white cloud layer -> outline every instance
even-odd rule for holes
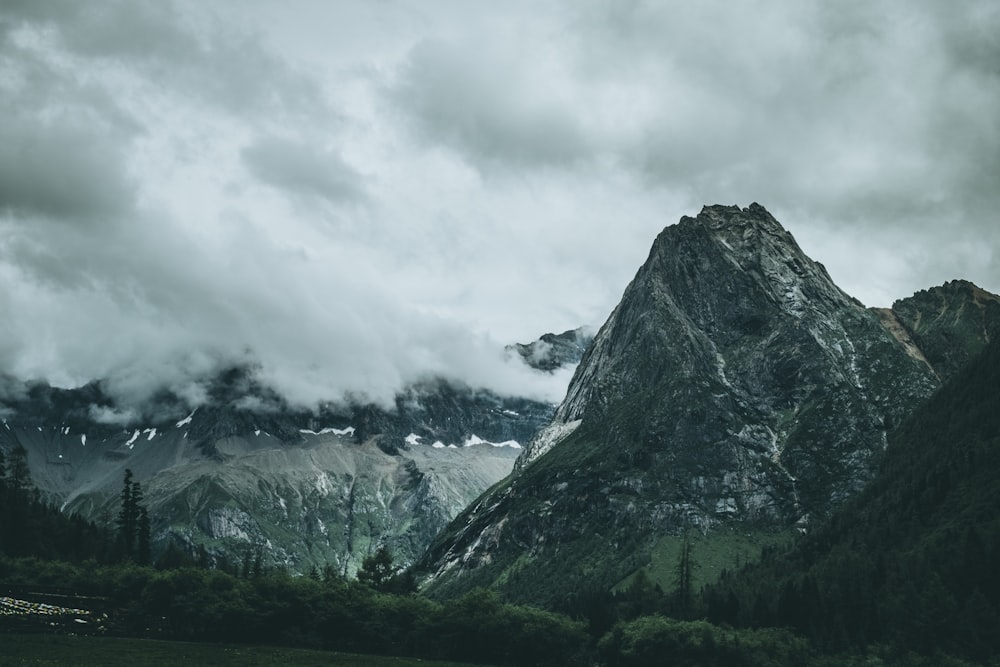
[[[839,4],[834,10],[798,2],[511,2],[489,7],[463,2],[156,2],[5,2],[0,9],[0,194],[0,370],[69,385],[105,376],[119,395],[141,397],[162,381],[198,397],[191,379],[224,363],[253,358],[265,376],[294,401],[306,404],[354,393],[385,401],[407,382],[438,373],[501,391],[558,399],[568,378],[541,376],[505,362],[502,345],[553,331],[603,323],[661,228],[709,203],[764,204],[848,292],[875,306],[959,276],[1000,292],[1000,187],[1000,6],[987,0],[945,6],[928,0]]]

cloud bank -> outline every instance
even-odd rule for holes
[[[930,1],[854,3],[830,9],[797,3],[514,2],[488,8],[441,0],[414,6],[391,2],[192,3],[72,2],[6,2],[0,10],[0,209],[0,370],[68,386],[103,377],[120,397],[143,397],[163,382],[197,399],[197,377],[230,363],[258,362],[263,377],[299,405],[359,394],[385,403],[406,384],[436,374],[499,391],[559,400],[569,378],[537,374],[505,359],[502,346],[583,325],[602,324],[661,228],[707,203],[763,203],[848,292],[875,306],[959,276],[1000,292],[1000,188],[1000,8],[986,0],[946,8]]]

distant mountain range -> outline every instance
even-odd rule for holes
[[[412,562],[441,528],[477,496],[509,473],[521,448],[552,415],[554,406],[525,398],[507,397],[440,379],[412,386],[398,396],[393,410],[365,404],[323,406],[318,412],[294,409],[257,378],[254,367],[234,367],[204,380],[206,403],[193,409],[171,391],[161,391],[142,417],[129,419],[97,381],[73,390],[6,378],[0,445],[6,451],[23,444],[36,487],[55,505],[105,525],[113,525],[125,468],[131,469],[143,486],[152,521],[154,551],[173,544],[190,553],[202,551],[211,559],[240,560],[259,549],[267,560],[301,572],[331,566],[349,575],[381,544],[389,546],[398,565]],[[524,360],[542,372],[578,362],[582,353],[558,342],[584,339],[575,331],[516,348],[533,351]]]

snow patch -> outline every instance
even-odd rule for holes
[[[485,440],[475,434],[473,434],[463,442],[463,447],[467,447],[486,444],[495,447],[509,447],[517,449],[521,449],[521,444],[514,440],[510,440],[498,443]]]
[[[256,429],[254,432],[255,436],[259,437],[261,430],[260,429]]]
[[[404,438],[405,442],[412,446],[418,445],[422,437],[412,432]]]
[[[86,446],[86,438],[87,440],[86,434],[81,434],[81,444],[84,446]]]
[[[331,428],[330,427],[324,428],[319,431],[316,431],[308,429],[298,429],[301,434],[320,435],[332,434],[342,436],[353,436],[355,432],[355,427],[350,426],[343,429]]]
[[[147,441],[152,441],[156,435],[157,433],[157,429],[155,428],[149,428],[151,429],[146,429],[142,432],[144,433],[148,433],[148,436]]]
[[[177,422],[176,423],[176,427],[179,428],[189,424],[192,422],[193,416],[198,409],[194,409],[187,417]]]
[[[536,459],[548,451],[554,446],[572,434],[582,423],[582,419],[578,419],[567,422],[555,422],[541,430],[529,444],[525,452],[518,461],[518,467],[525,465]]]
[[[140,434],[140,430],[136,429],[130,439],[124,444],[131,450],[134,446],[134,445]]]
[[[440,441],[435,441],[432,445],[432,447],[438,449],[445,448],[446,446],[445,444]],[[454,447],[454,445],[451,446]]]

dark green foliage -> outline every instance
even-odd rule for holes
[[[147,564],[150,560],[150,522],[146,507],[143,503],[144,497],[140,482],[134,481],[131,469],[126,468],[124,472],[123,488],[120,495],[121,500],[119,514],[117,519],[119,554],[120,558],[134,561],[140,564]]]
[[[560,665],[585,664],[590,644],[582,623],[548,612],[505,604],[495,594],[479,590],[445,606],[417,596],[382,594],[362,584],[337,578],[317,580],[274,571],[249,580],[218,570],[189,567],[160,571],[132,564],[105,567],[90,561],[79,566],[51,561],[0,558],[0,580],[10,585],[56,586],[76,594],[106,597],[114,615],[108,627],[122,634],[199,641],[214,641],[311,647],[365,653],[465,660],[496,665]]]
[[[0,450],[0,532],[0,554],[12,556],[33,556],[79,562],[89,559],[106,560],[111,556],[112,538],[106,531],[79,517],[64,515],[40,500],[39,495],[32,482],[27,462],[27,453],[22,446],[17,446],[6,455]]]
[[[684,618],[690,616],[694,606],[693,570],[695,566],[692,556],[690,539],[685,535],[677,565],[677,576],[673,599],[677,617]]]
[[[391,553],[387,547],[383,545],[378,548],[375,553],[368,556],[363,560],[362,565],[357,574],[358,581],[363,583],[378,591],[386,591],[394,573]]]
[[[703,621],[682,621],[656,615],[644,617],[618,625],[599,642],[599,652],[605,664],[615,667],[638,667],[668,665],[679,667],[742,667],[801,665],[814,664],[815,654],[807,641],[786,631],[774,629],[758,630],[727,630]]]
[[[1000,340],[994,341],[980,357],[948,383],[893,434],[877,478],[829,522],[786,553],[771,553],[760,565],[707,591],[705,601],[712,621],[758,626],[777,625],[792,628],[826,647],[840,650],[879,642],[904,647],[929,656],[938,651],[984,661],[1000,652],[1000,519]]]

